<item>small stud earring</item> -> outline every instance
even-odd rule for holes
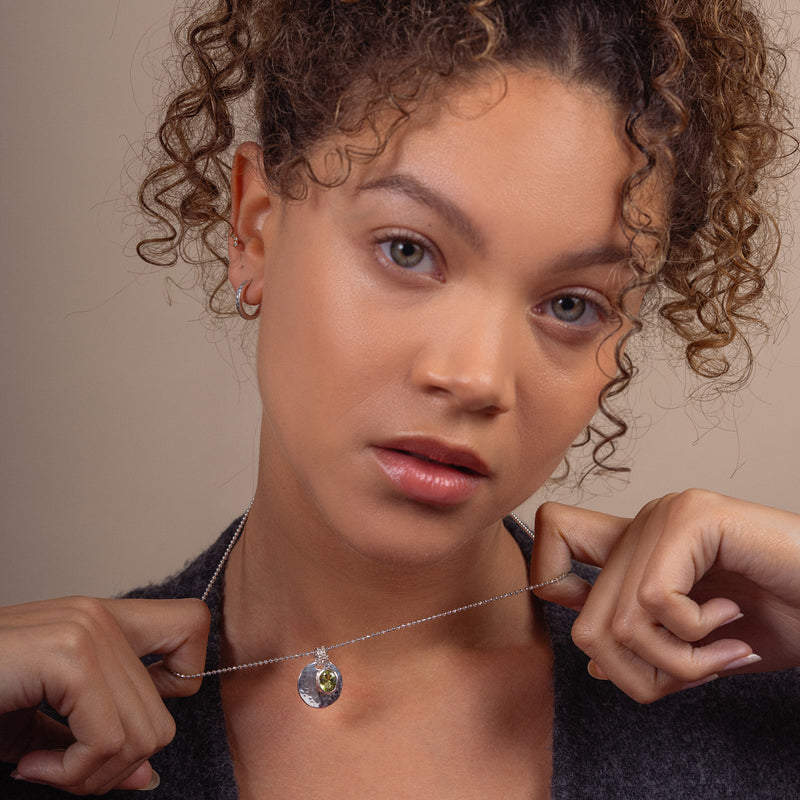
[[[238,248],[240,241],[237,233],[234,232],[232,236],[232,245],[234,248]]]

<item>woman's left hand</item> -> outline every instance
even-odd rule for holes
[[[538,583],[569,568],[571,558],[603,568],[593,587],[574,574],[535,593],[542,598],[580,611],[572,632],[574,641],[590,657],[589,672],[596,677],[609,679],[635,700],[646,703],[728,673],[776,670],[800,665],[800,516],[700,490],[690,490],[651,502],[632,520],[546,502],[537,513],[531,580]]]

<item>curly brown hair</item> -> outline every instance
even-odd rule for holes
[[[194,6],[177,32],[184,85],[174,93],[157,135],[160,148],[138,194],[141,208],[156,229],[137,245],[140,256],[154,265],[173,265],[179,257],[197,266],[213,313],[231,313],[224,242],[229,231],[229,183],[236,108],[253,113],[267,182],[279,196],[302,200],[310,182],[331,186],[344,181],[353,162],[373,158],[430,93],[476,71],[514,66],[546,69],[563,80],[603,92],[623,114],[626,135],[644,156],[644,166],[628,178],[622,193],[622,219],[638,261],[637,274],[617,299],[622,310],[626,293],[636,287],[648,289],[647,309],[656,310],[683,344],[688,365],[697,374],[731,387],[748,378],[753,360],[748,334],[758,323],[780,237],[766,189],[794,148],[787,109],[779,88],[786,61],[778,48],[770,44],[757,12],[741,0],[315,0],[220,0],[203,11]],[[641,315],[628,315],[634,326],[617,348],[618,373],[603,389],[598,404],[612,430],[587,429],[595,466],[620,470],[608,461],[628,425],[610,410],[608,401],[627,387],[636,372],[624,341],[642,326]],[[654,174],[668,189],[667,223],[653,221],[633,200],[636,188]],[[318,176],[311,167],[312,150],[328,143],[342,169]],[[371,134],[375,145],[354,147],[353,135]]]

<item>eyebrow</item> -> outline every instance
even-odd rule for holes
[[[588,248],[580,251],[563,254],[550,264],[550,269],[555,272],[575,270],[597,266],[602,266],[624,264],[630,262],[631,258],[630,245],[626,248],[611,244]]]
[[[465,212],[449,199],[411,175],[400,173],[386,176],[363,183],[357,187],[356,192],[381,190],[403,195],[430,208],[458,231],[463,238],[480,253],[485,252],[485,239],[482,233]],[[550,264],[548,271],[557,272],[576,270],[596,266],[614,265],[629,262],[631,256],[630,249],[611,244],[590,247],[576,252],[563,254]]]
[[[480,252],[485,251],[485,240],[482,233],[465,212],[449,199],[412,176],[405,174],[394,174],[370,181],[360,185],[356,191],[365,191],[382,190],[405,196],[428,207],[455,229],[471,246]]]

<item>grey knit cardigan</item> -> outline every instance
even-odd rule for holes
[[[608,682],[594,680],[586,673],[586,658],[570,640],[573,612],[545,603],[545,616],[551,635],[554,658],[553,800],[683,800],[800,800],[800,669],[728,678],[642,706],[629,699]],[[162,779],[160,787],[151,793],[113,792],[108,797],[123,800],[237,800],[237,791],[226,736],[218,679],[207,677],[194,697],[166,701],[178,727],[174,741],[150,760]],[[200,597],[235,527],[237,520],[214,544],[178,574],[162,584],[135,591],[128,596],[157,598]],[[41,800],[70,797],[62,792],[8,778],[12,765],[0,768],[0,800]],[[218,628],[222,590],[219,582],[207,600],[213,617],[206,669],[218,666],[219,641]],[[531,542],[510,519],[505,523],[525,552]],[[590,579],[592,570],[577,564],[575,569]]]

